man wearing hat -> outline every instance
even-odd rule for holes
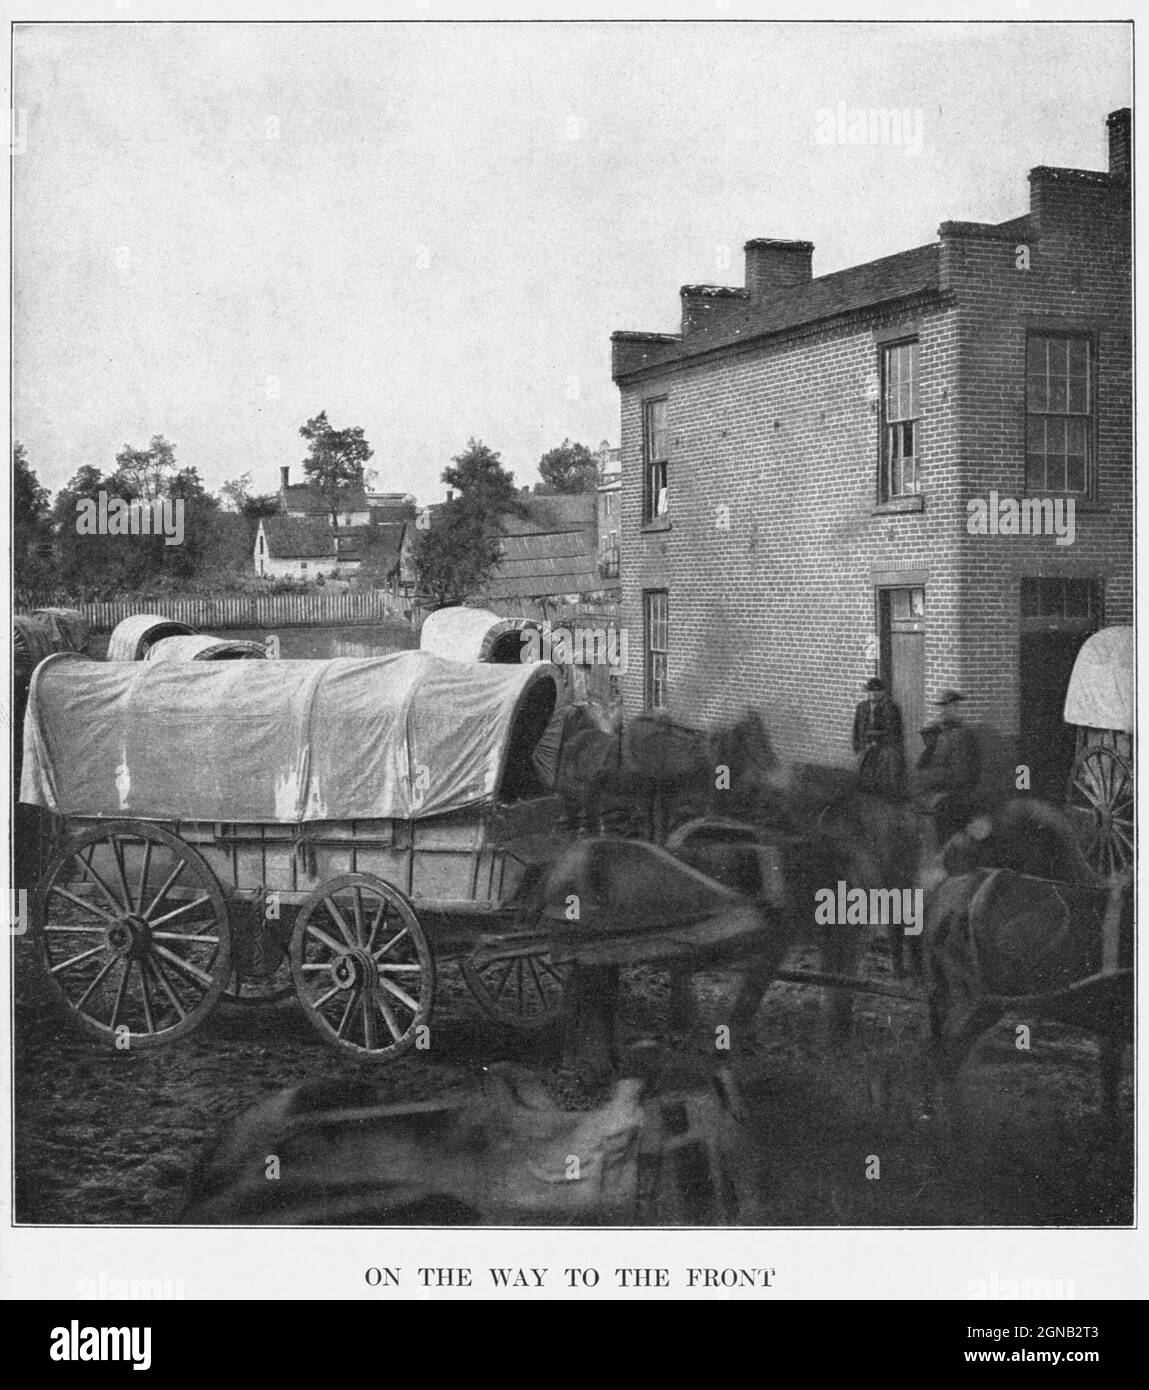
[[[974,810],[974,795],[980,776],[980,761],[975,735],[961,720],[959,708],[965,697],[955,689],[944,689],[933,703],[939,710],[938,721],[920,731],[926,746],[917,763],[918,806],[935,816],[938,841],[943,844],[967,823]]]
[[[858,790],[896,800],[904,794],[905,765],[902,718],[897,705],[889,698],[884,682],[875,676],[864,683],[866,698],[856,706],[853,727],[853,750],[859,758],[858,775]]]

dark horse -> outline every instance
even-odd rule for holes
[[[575,706],[564,711],[561,744],[554,781],[568,824],[587,834],[611,833],[654,840],[723,885],[761,902],[764,926],[760,949],[747,965],[732,1024],[748,1033],[764,990],[775,977],[785,954],[800,939],[817,944],[825,972],[840,976],[856,975],[865,938],[859,931],[814,924],[815,893],[843,881],[854,887],[912,887],[917,863],[916,843],[905,810],[875,797],[864,797],[819,820],[794,796],[760,717],[751,710],[733,725],[707,735],[656,716],[641,716],[623,728],[613,727],[592,708]],[[831,997],[831,1030],[836,1039],[848,1035],[852,1002],[849,994],[836,990]],[[691,1013],[687,970],[676,971],[671,1007],[677,1023],[685,1025]],[[778,882],[762,883],[761,845],[773,846]]]

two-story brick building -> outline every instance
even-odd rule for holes
[[[916,757],[930,697],[947,685],[965,692],[969,719],[983,730],[989,782],[1011,786],[1017,762],[1032,766],[1035,790],[1058,793],[1071,747],[1061,708],[1072,658],[1088,631],[1132,620],[1131,118],[1126,109],[1110,115],[1108,172],[1042,167],[1031,170],[1029,212],[998,225],[944,222],[935,243],[814,279],[809,242],[758,240],[747,242],[745,287],[685,286],[680,334],[614,333],[613,374],[622,394],[622,616],[633,638],[624,698],[629,712],[656,707],[711,727],[751,706],[762,712],[782,752],[800,763],[849,766],[851,712],[865,676],[885,674],[905,715],[908,756]]]

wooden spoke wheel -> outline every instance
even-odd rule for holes
[[[192,847],[159,826],[137,821],[114,821],[87,829],[67,842],[51,859],[34,898],[32,927],[43,963],[78,1024],[93,1035],[127,1049],[158,1046],[190,1032],[209,1014],[231,976],[231,935],[227,901],[210,867]]]
[[[508,941],[503,955],[496,948],[486,949],[460,962],[462,972],[469,989],[484,1013],[496,1021],[523,1030],[541,1029],[553,1022],[561,1013],[567,968],[555,965],[548,952],[523,952]]]
[[[429,1022],[434,996],[434,966],[430,947],[410,901],[398,889],[370,874],[349,874],[330,879],[313,892],[300,906],[291,941],[290,958],[296,993],[311,1023],[328,1043],[362,1057],[391,1061],[416,1043],[418,1029]]]
[[[1082,835],[1082,851],[1091,868],[1104,879],[1123,870],[1132,862],[1134,841],[1133,817],[1134,785],[1131,764],[1121,752],[1106,744],[1098,744],[1083,751],[1076,760],[1070,773],[1068,811]]]

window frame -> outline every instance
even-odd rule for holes
[[[921,433],[920,336],[915,332],[877,343],[879,351],[878,449],[879,453],[878,503],[892,503],[921,495]],[[906,348],[913,348],[912,365],[909,387],[911,414],[899,414],[891,420],[889,413],[890,363],[892,355]],[[912,429],[913,453],[897,455],[903,469],[902,486],[895,492],[891,485],[892,480],[891,427],[908,426]],[[907,489],[904,484],[904,466],[906,458],[912,460],[913,486]],[[899,375],[898,389],[900,396],[902,383]]]
[[[643,589],[644,710],[649,712],[669,709],[669,589]],[[661,636],[663,646],[654,646],[654,636]],[[661,600],[661,616],[656,616],[656,607]],[[656,661],[656,657],[662,658],[660,663]]]
[[[1024,406],[1022,449],[1023,496],[1069,497],[1092,500],[1096,493],[1097,418],[1097,335],[1089,329],[1034,326],[1026,329],[1023,378]],[[1065,411],[1037,410],[1031,406],[1030,346],[1037,340],[1084,343],[1086,354],[1084,381],[1087,400],[1085,411],[1073,411],[1069,409],[1072,378],[1067,357],[1066,388],[1066,407]],[[1064,453],[1063,486],[1049,485],[1049,459],[1058,456],[1044,453],[1044,481],[1041,486],[1030,481],[1030,426],[1033,419],[1084,420],[1083,487],[1069,488],[1069,452]],[[1045,382],[1051,381],[1047,350]]]
[[[668,396],[662,395],[643,399],[642,404],[643,457],[643,525],[657,525],[667,523],[669,515],[669,443]],[[665,413],[661,430],[662,450],[661,457],[655,457],[659,432],[654,428],[653,419],[655,412],[660,406]],[[662,509],[658,510],[658,496],[660,492],[665,499]],[[661,487],[656,485],[660,475]]]

